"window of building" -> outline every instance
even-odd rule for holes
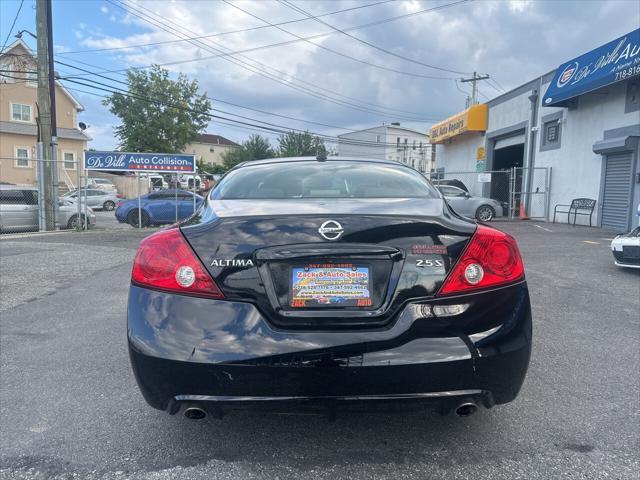
[[[400,137],[397,137],[397,148],[401,147],[400,146],[400,139],[401,141]]]
[[[542,128],[540,146],[540,150],[543,151],[557,149],[561,147],[562,127],[562,112],[557,112],[559,113],[549,115],[542,118]]]
[[[408,145],[408,138],[404,138],[404,143],[405,149]]]
[[[423,148],[423,143],[421,140],[419,143],[419,149],[422,150]]]
[[[10,83],[14,80],[11,78],[15,75],[12,73],[10,73],[11,68],[11,64],[2,62],[4,63],[0,63],[0,82],[5,83]]]
[[[27,82],[28,85],[33,86],[37,86],[37,72],[30,72],[26,74]]]
[[[27,168],[31,167],[30,166],[30,152],[29,148],[25,147],[16,147],[15,152],[15,167]]]
[[[376,142],[379,143],[380,143],[380,135],[376,135]]]
[[[63,152],[64,168],[68,170],[75,170],[76,168],[75,153],[73,152]]]
[[[11,103],[11,117],[13,121],[31,122],[31,105],[15,103]]]
[[[413,140],[412,146],[412,150],[416,150],[416,140]]]

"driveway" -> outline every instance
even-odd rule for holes
[[[139,394],[128,364],[125,320],[127,292],[131,263],[138,241],[150,231],[127,230],[60,234],[0,240],[0,423],[0,479],[72,478],[91,479],[267,479],[320,478],[459,479],[638,478],[640,433],[640,272],[615,268],[609,248],[611,235],[598,229],[522,222],[498,225],[518,238],[525,261],[534,314],[534,346],[530,369],[520,396],[513,403],[482,411],[470,418],[442,417],[425,413],[339,416],[335,423],[323,417],[242,415],[193,422],[149,408]]]

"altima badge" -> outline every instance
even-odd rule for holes
[[[322,237],[328,240],[334,241],[339,239],[344,232],[344,230],[341,225],[341,224],[336,221],[330,220],[325,221],[319,228],[318,231]]]
[[[250,267],[254,266],[252,259],[216,259],[214,258],[209,266],[216,267]]]

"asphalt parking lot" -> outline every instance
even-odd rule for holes
[[[424,413],[340,416],[335,423],[317,416],[236,416],[193,422],[148,408],[139,393],[130,370],[126,348],[125,309],[131,262],[139,239],[150,232],[131,229],[0,239],[0,418],[1,424],[0,479],[72,478],[91,479],[214,479],[321,478],[548,479],[639,478],[640,431],[640,271],[615,268],[609,248],[611,234],[598,229],[520,222],[499,226],[517,237],[525,260],[534,316],[534,348],[528,377],[517,401],[466,418],[442,417]]]

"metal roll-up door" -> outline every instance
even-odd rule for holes
[[[633,165],[631,152],[607,155],[606,161],[603,198],[602,201],[602,220],[601,224],[603,228],[620,232],[627,231],[629,223],[629,210],[631,201],[632,185],[632,169]]]
[[[520,144],[524,144],[525,140],[525,136],[524,133],[511,136],[497,140],[494,145],[494,150],[497,150]]]

